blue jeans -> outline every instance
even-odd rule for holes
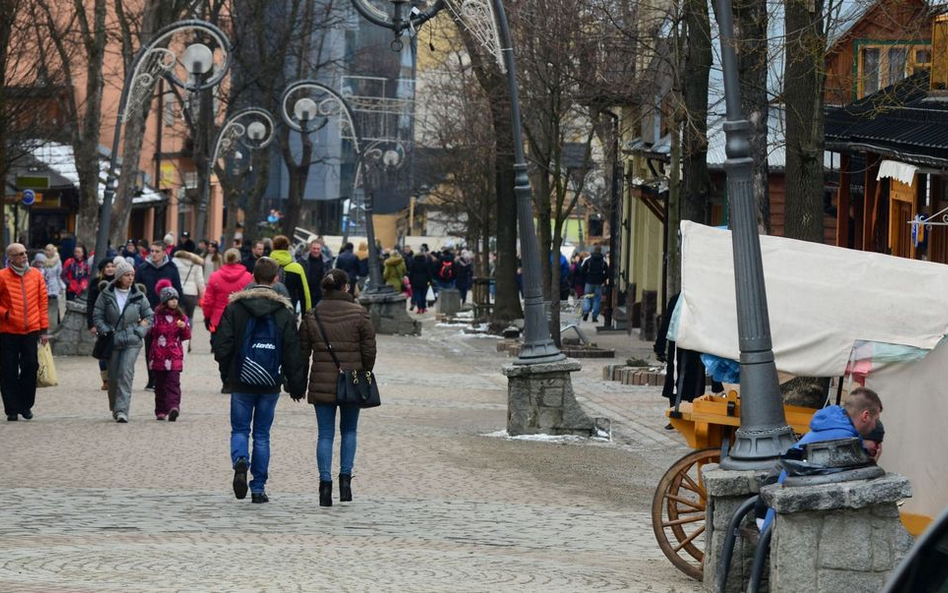
[[[602,284],[590,284],[586,283],[584,289],[584,293],[586,296],[583,306],[583,314],[587,315],[592,307],[592,315],[595,320],[598,317],[600,309],[600,305],[602,293]]]
[[[340,419],[339,426],[341,435],[340,452],[340,474],[351,475],[356,451],[357,437],[357,427],[360,409],[353,406],[338,406],[334,404],[314,404],[317,419],[318,431],[317,447],[316,454],[320,480],[325,482],[332,481],[332,452],[335,433],[335,419],[337,407],[340,411]]]
[[[280,393],[266,394],[231,393],[231,457],[233,466],[240,457],[249,458],[252,477],[249,486],[252,493],[260,493],[264,492],[267,479],[270,454],[270,431],[274,418],[275,409]],[[253,452],[251,457],[249,451],[249,440],[252,424],[253,430]]]

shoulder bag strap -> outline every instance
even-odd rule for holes
[[[343,372],[337,356],[331,344],[328,339],[325,329],[322,323],[316,307],[312,309],[315,318],[318,325],[324,341],[331,356],[339,372]]]

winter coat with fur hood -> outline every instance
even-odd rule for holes
[[[179,250],[174,253],[172,261],[177,268],[182,288],[182,296],[198,296],[203,295],[206,286],[204,274],[204,258],[187,251]]]
[[[323,299],[314,309],[318,312],[329,341],[344,371],[373,369],[376,357],[376,341],[375,332],[366,309],[355,302],[352,296],[343,291],[324,292]],[[308,388],[308,402],[312,404],[334,404],[336,400],[336,380],[339,373],[329,352],[313,310],[304,315],[299,332],[303,360],[308,362],[312,356]]]
[[[152,326],[149,331],[151,338],[151,346],[147,356],[148,368],[152,370],[165,371],[182,371],[184,355],[182,341],[191,339],[191,328],[187,316],[177,308],[172,310],[162,303],[155,311]],[[179,326],[178,321],[183,322],[183,326]]]
[[[114,332],[113,341],[113,348],[117,350],[129,348],[138,348],[142,346],[143,339],[148,332],[153,315],[153,311],[145,295],[145,288],[140,284],[133,284],[130,288],[124,309],[120,309],[115,292],[116,288],[115,280],[104,286],[100,283],[100,294],[97,299],[93,315],[93,323],[100,334]],[[146,325],[141,325],[141,321],[148,321]]]
[[[250,393],[261,394],[274,393],[272,388],[244,384],[240,381],[238,364],[245,330],[251,317],[259,318],[271,314],[281,335],[282,367],[284,389],[292,395],[302,395],[306,387],[306,366],[301,354],[294,309],[288,298],[283,296],[270,286],[252,285],[245,290],[232,294],[217,329],[213,346],[214,356],[218,363],[225,393]]]

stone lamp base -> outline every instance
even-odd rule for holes
[[[406,310],[407,295],[389,291],[364,294],[359,297],[359,302],[368,311],[376,333],[386,335],[421,335],[421,322],[411,318]]]

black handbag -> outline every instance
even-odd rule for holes
[[[98,334],[92,352],[92,356],[99,360],[109,360],[113,351],[114,337],[114,333],[112,332]]]
[[[336,390],[336,403],[341,406],[356,406],[362,408],[368,408],[380,406],[381,402],[376,379],[372,371],[360,370],[344,371],[332,346],[328,339],[325,329],[320,319],[317,309],[313,307],[313,312],[324,341],[338,371]]]

